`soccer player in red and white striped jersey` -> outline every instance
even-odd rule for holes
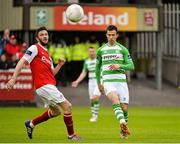
[[[25,125],[27,129],[27,133],[29,138],[32,139],[32,135],[34,127],[38,124],[48,120],[49,119],[57,116],[61,114],[60,109],[62,109],[64,114],[64,122],[67,128],[68,135],[68,139],[75,140],[80,140],[81,138],[75,134],[73,126],[72,114],[71,109],[71,104],[64,96],[56,87],[56,82],[54,77],[66,61],[64,59],[60,59],[58,64],[54,69],[52,60],[48,52],[46,47],[48,43],[49,39],[48,30],[44,27],[40,27],[36,32],[36,37],[37,43],[29,47],[23,57],[21,58],[16,67],[12,77],[8,82],[7,85],[7,89],[12,89],[15,84],[17,78],[22,68],[25,63],[29,63],[32,73],[33,83],[35,90],[36,93],[41,97],[44,102],[45,106],[49,107],[48,108],[44,113],[39,116],[36,117],[31,120],[25,121]]]

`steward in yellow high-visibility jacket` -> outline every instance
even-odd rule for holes
[[[72,55],[71,56],[71,60],[74,61],[81,61],[85,59],[86,58],[85,55],[86,51],[85,50],[86,48],[84,44],[82,43],[78,43],[71,46],[71,48]]]
[[[66,57],[65,48],[58,47],[54,49],[54,52],[52,56],[54,64],[58,64],[58,60],[59,58],[63,58],[66,59]]]

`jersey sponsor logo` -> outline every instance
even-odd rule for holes
[[[120,59],[120,56],[116,55],[105,55],[107,56],[103,56],[103,60],[115,60]]]
[[[52,62],[52,61],[48,59],[44,56],[42,56],[41,60],[46,63],[50,64],[51,66]]]
[[[28,50],[27,50],[25,54],[26,54],[30,56],[31,56],[32,52]]]
[[[95,61],[94,63],[89,63],[89,66],[95,65]]]

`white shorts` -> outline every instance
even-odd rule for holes
[[[115,92],[113,91],[117,92],[117,93],[119,97],[120,103],[129,103],[129,92],[128,88],[127,83],[123,82],[105,82],[103,83],[105,94],[107,95],[111,92]]]
[[[64,96],[56,87],[56,86],[50,84],[46,84],[48,85],[45,85],[37,89],[36,90],[37,95],[42,99],[45,105],[45,107],[51,106],[53,107],[57,105],[58,103],[62,103],[63,102],[66,100]]]
[[[90,79],[88,83],[88,87],[89,95],[90,99],[94,97],[95,96],[101,96],[101,94],[98,87],[96,79]]]

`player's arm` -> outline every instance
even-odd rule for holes
[[[100,84],[101,76],[101,72],[100,72],[102,60],[101,57],[100,50],[97,51],[96,65],[95,73],[96,75],[97,84]]]
[[[130,55],[128,49],[124,48],[123,50],[123,54],[124,62],[123,64],[120,64],[120,69],[123,69],[127,71],[128,70],[134,70],[134,64]]]
[[[104,94],[105,96],[104,88],[102,84],[101,83],[101,69],[102,61],[100,53],[100,51],[98,51],[97,54],[96,71],[95,69],[97,83],[99,90],[103,96]]]
[[[21,70],[25,63],[27,63],[27,60],[23,58],[21,58],[19,62],[17,64],[15,68],[15,70],[12,77],[11,78],[8,82],[6,86],[8,90],[9,89],[12,89],[15,84],[17,78],[21,71]]]
[[[82,71],[78,78],[74,81],[72,83],[72,87],[77,87],[80,82],[86,77],[87,73],[86,71]]]
[[[81,73],[78,78],[74,81],[72,83],[72,87],[77,87],[80,82],[86,77],[87,73],[88,70],[86,61],[84,61],[83,68],[82,72]]]
[[[63,58],[60,58],[58,61],[58,62],[57,66],[53,69],[53,73],[55,76],[63,65],[64,65],[65,61]]]

